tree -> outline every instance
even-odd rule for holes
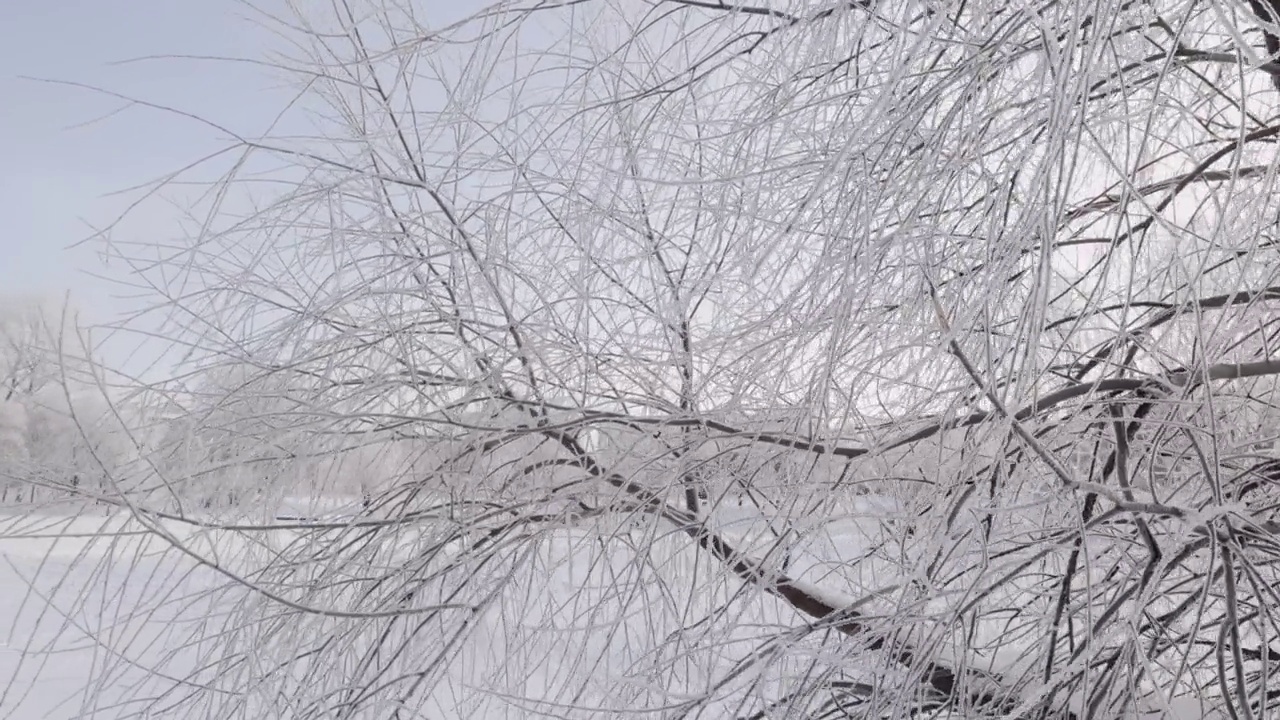
[[[114,398],[102,392],[102,378],[94,375],[99,367],[76,328],[69,307],[61,311],[49,299],[11,295],[0,300],[0,396],[0,504],[29,503],[38,496],[65,500],[82,492],[92,497],[106,491],[97,480],[104,478],[102,465],[112,465],[126,455],[126,447],[114,430],[119,426],[110,408]]]
[[[3,299],[5,311],[0,318],[0,347],[4,348],[0,356],[0,390],[3,400],[10,401],[33,395],[48,386],[57,382],[61,375],[56,347],[58,318],[51,313],[49,305],[37,298],[8,296]]]
[[[370,503],[355,518],[303,530],[299,540],[221,568],[236,595],[206,662],[153,706],[246,717],[587,716],[641,712],[710,717],[1154,717],[1178,707],[1252,718],[1276,712],[1277,684],[1275,407],[1275,140],[1280,133],[1268,74],[1250,67],[1255,18],[1208,5],[798,2],[754,5],[673,0],[656,3],[499,4],[457,23],[431,27],[411,4],[350,4],[280,26],[306,50],[294,65],[310,110],[325,108],[318,136],[236,140],[241,159],[220,184],[204,230],[150,275],[171,318],[167,336],[190,349],[187,370],[232,359],[250,375],[300,398],[283,430],[245,412],[242,436],[301,455],[343,454],[361,439],[396,445],[407,459],[379,469]],[[264,198],[259,164],[284,160],[292,190]],[[219,525],[251,546],[279,525]],[[159,507],[129,505],[159,533]],[[231,211],[238,193],[256,214]]]

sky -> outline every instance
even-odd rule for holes
[[[255,18],[254,9],[236,0],[127,0],[45,0],[7,3],[0,28],[0,196],[0,297],[35,294],[59,299],[68,291],[83,320],[91,324],[110,322],[139,303],[135,292],[114,282],[128,279],[125,267],[104,265],[96,243],[72,247],[115,220],[136,196],[119,192],[154,180],[226,145],[215,131],[191,119],[127,103],[91,89],[57,83],[79,83],[187,111],[248,134],[260,133],[293,94],[278,75],[248,63],[186,59],[174,55],[256,58],[278,41]],[[114,241],[155,241],[174,231],[178,210],[161,203],[148,203],[111,234]]]
[[[140,195],[136,189],[230,145],[230,139],[195,119],[139,105],[94,89],[172,108],[209,120],[246,137],[262,136],[298,93],[297,80],[253,62],[287,49],[263,13],[291,18],[290,0],[10,0],[0,23],[0,224],[0,304],[6,296],[43,296],[58,304],[68,292],[83,324],[107,324],[148,303],[127,285],[130,275],[121,262],[104,263],[101,241],[85,241],[110,225],[110,240],[120,243],[160,243],[180,232],[181,208],[165,202],[148,202],[131,211],[123,223],[111,225]],[[413,4],[420,20],[439,27],[485,5],[482,0],[419,0]],[[108,364],[127,362],[121,354],[129,343],[116,343]],[[327,4],[303,5],[303,9],[331,10]],[[295,128],[276,126],[277,133]]]

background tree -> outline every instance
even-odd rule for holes
[[[242,159],[220,185],[203,231],[150,275],[171,318],[166,334],[189,351],[180,371],[237,362],[244,381],[225,386],[189,432],[213,438],[209,457],[233,458],[243,439],[293,455],[343,456],[357,438],[401,453],[364,486],[377,491],[352,518],[311,527],[283,546],[259,542],[279,525],[225,524],[219,531],[270,549],[220,566],[251,593],[230,602],[207,662],[152,706],[245,717],[594,716],[645,712],[708,717],[1135,717],[1172,711],[1262,718],[1280,702],[1277,679],[1274,356],[1276,100],[1265,73],[1250,67],[1255,17],[1215,5],[794,2],[758,5],[673,1],[658,3],[499,4],[458,23],[432,27],[412,5],[342,3],[280,26],[304,51],[280,68],[299,73],[307,110],[325,109],[318,136],[236,140]],[[278,426],[236,395],[265,383],[297,401]],[[257,162],[283,160],[291,191],[264,199]],[[180,486],[199,470],[175,463],[164,482]],[[132,503],[138,518],[159,518],[160,506]],[[238,196],[255,215],[230,212]]]
[[[39,497],[66,500],[82,492],[92,497],[107,492],[103,465],[112,466],[127,455],[127,441],[119,434],[119,418],[112,412],[113,392],[106,390],[91,349],[75,325],[73,314],[47,298],[11,296],[0,299],[0,401],[0,499],[0,503],[28,504]]]

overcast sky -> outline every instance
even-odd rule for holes
[[[235,0],[17,0],[6,3],[0,30],[0,240],[0,297],[30,294],[60,296],[69,290],[83,320],[96,324],[110,321],[139,301],[127,299],[128,289],[91,277],[95,273],[125,279],[124,267],[104,267],[94,244],[73,250],[67,249],[116,218],[134,196],[117,195],[122,190],[152,181],[226,145],[209,127],[175,115],[133,105],[87,89],[34,81],[32,77],[91,85],[207,117],[239,132],[260,133],[292,94],[278,76],[246,63],[169,59],[123,62],[150,56],[194,55],[257,58],[276,41],[255,20],[251,8]],[[112,235],[118,241],[155,241],[174,231],[178,210],[151,202]]]
[[[67,249],[117,218],[135,196],[118,193],[170,173],[227,144],[214,130],[189,119],[135,105],[87,89],[30,80],[37,78],[96,86],[132,97],[181,109],[249,135],[260,134],[294,93],[277,75],[252,64],[174,58],[138,61],[145,57],[182,55],[259,58],[278,41],[264,29],[253,9],[237,0],[14,0],[6,3],[0,31],[0,220],[0,298],[36,294],[59,298],[69,291],[83,323],[109,323],[141,302],[130,289],[92,277],[97,274],[127,280],[126,267],[104,266],[96,244]],[[156,242],[177,231],[178,209],[152,201],[111,234],[115,241]],[[134,365],[119,341],[105,350],[108,363]],[[261,0],[256,6],[269,8],[279,0]]]
[[[68,254],[63,250],[121,209],[122,200],[108,194],[151,179],[192,160],[216,144],[207,128],[170,115],[136,107],[106,119],[98,119],[124,103],[81,89],[24,80],[23,75],[91,84],[222,119],[233,125],[250,126],[269,109],[264,73],[234,64],[173,60],[116,65],[112,63],[148,55],[179,54],[253,56],[266,36],[245,19],[246,9],[235,1],[174,2],[170,0],[47,0],[6,3],[4,23],[0,23],[0,97],[4,98],[0,112],[0,216],[5,221],[0,237],[0,282],[11,292],[57,292],[85,284],[77,266],[93,259],[91,253]]]
[[[254,0],[253,6],[238,0],[8,0],[0,27],[0,248],[0,296],[20,294],[60,295],[69,290],[85,321],[103,324],[139,302],[127,299],[128,289],[91,277],[96,273],[127,280],[123,266],[104,267],[94,244],[68,251],[69,247],[111,222],[136,195],[112,195],[153,180],[229,145],[212,128],[189,119],[124,102],[89,89],[27,79],[36,78],[94,86],[203,117],[247,136],[261,135],[298,90],[279,73],[248,63],[186,59],[175,55],[261,59],[281,42],[263,26],[258,7],[276,13],[285,0]],[[179,210],[153,201],[111,234],[122,242],[156,242],[178,231]],[[480,0],[419,0],[416,8],[437,22],[456,20],[465,7],[479,8]]]

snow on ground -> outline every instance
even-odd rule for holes
[[[536,703],[512,702],[502,691],[551,701],[567,692],[621,713],[636,706],[618,702],[618,684],[628,687],[633,698],[652,701],[673,691],[700,694],[724,666],[747,654],[757,641],[793,624],[795,613],[771,597],[749,600],[734,614],[722,615],[741,585],[726,579],[698,598],[682,599],[681,587],[721,570],[682,535],[663,527],[654,552],[627,552],[628,538],[614,538],[605,549],[592,533],[564,530],[549,536],[507,600],[494,604],[446,672],[447,679],[426,705],[432,717],[532,717]],[[0,719],[35,720],[82,718],[169,717],[164,708],[176,698],[172,686],[215,657],[212,636],[226,615],[253,591],[229,585],[227,577],[174,549],[174,545],[128,515],[13,515],[0,517]],[[665,659],[674,674],[643,677],[629,673],[638,654],[662,651],[665,636],[698,618],[720,613],[720,620],[690,634],[717,647],[712,652]],[[249,547],[242,536],[165,521],[154,528],[202,555],[225,565],[265,547]],[[721,513],[722,531],[751,550],[765,551],[774,535],[749,509]],[[287,500],[276,515],[326,521],[350,516],[352,502]],[[265,534],[270,553],[302,537],[306,530],[280,530]],[[400,536],[405,545],[420,544],[412,531]],[[685,687],[672,687],[677,675]]]
[[[628,552],[626,532],[602,544],[600,534],[568,529],[551,534],[503,599],[490,607],[445,673],[446,680],[424,704],[429,717],[523,718],[540,716],[566,695],[599,708],[598,717],[619,716],[664,698],[700,697],[714,680],[765,641],[797,625],[800,618],[774,598],[743,595],[733,578],[708,582],[722,568],[691,546],[686,537],[667,528],[641,552]],[[229,611],[241,606],[252,591],[175,549],[173,544],[124,514],[49,515],[0,515],[0,720],[36,720],[188,717],[190,713],[166,710],[186,690],[180,683],[222,650],[215,644]],[[869,507],[836,521],[794,527],[801,539],[786,543],[790,573],[850,602],[868,590],[901,580],[900,570],[868,560],[877,532],[869,514],[884,519],[892,508]],[[255,547],[242,536],[169,522],[155,528],[200,554],[230,566],[256,552],[275,552],[303,536],[303,530],[275,530]],[[721,531],[758,558],[775,542],[775,530],[747,508],[727,508],[718,515]],[[787,691],[786,663],[780,659],[770,672],[721,689],[721,709],[729,712],[747,691],[775,698]],[[286,504],[284,515],[335,520],[353,511],[350,501],[322,504],[297,500]],[[1202,710],[1175,701],[1172,714],[1158,712],[1148,717],[1204,717]],[[807,663],[814,648],[800,645],[782,652]],[[696,582],[701,591],[695,598],[681,592]],[[401,542],[418,545],[417,535],[406,532]]]
[[[171,552],[164,552],[166,544],[121,517],[87,516],[76,517],[28,516],[5,518],[0,526],[0,693],[0,718],[17,720],[106,719],[142,715],[147,709],[143,703],[119,704],[124,700],[157,695],[171,683],[163,678],[183,677],[194,668],[201,657],[201,645],[190,641],[201,634],[201,620],[210,612],[210,599],[204,592],[220,581],[214,574]]]

